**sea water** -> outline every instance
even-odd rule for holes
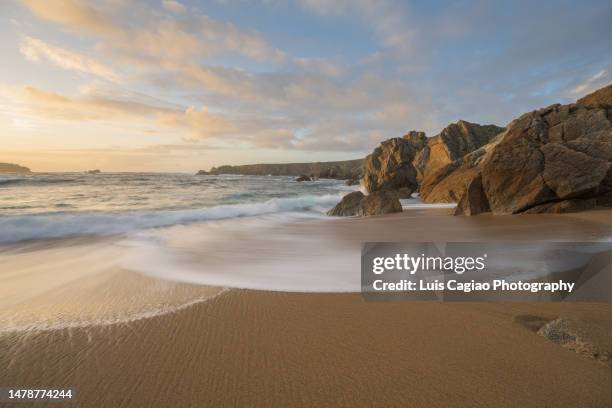
[[[325,211],[337,203],[343,195],[360,187],[348,186],[341,180],[321,179],[310,182],[295,182],[294,177],[274,176],[240,176],[232,175],[206,176],[178,173],[109,173],[93,174],[71,173],[39,173],[30,175],[0,175],[0,244],[29,240],[86,235],[110,235],[127,233],[150,228],[189,224],[202,221],[275,214],[323,216]]]

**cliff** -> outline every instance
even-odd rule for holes
[[[30,169],[26,167],[20,166],[15,164],[7,163],[0,163],[0,173],[31,173]]]
[[[345,179],[353,179],[361,177],[362,168],[364,160],[362,159],[328,162],[304,163],[268,164],[256,164],[232,166],[226,165],[214,167],[210,170],[209,174],[214,175],[225,174],[248,175],[257,175],[292,176],[307,175],[322,178]],[[206,174],[204,172],[199,174]]]

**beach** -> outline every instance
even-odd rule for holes
[[[222,406],[392,406],[607,407],[612,404],[612,369],[601,361],[565,348],[536,333],[544,323],[560,318],[581,322],[595,342],[608,348],[612,331],[612,304],[579,303],[452,303],[430,302],[367,302],[357,293],[301,293],[278,290],[227,289],[166,279],[117,267],[112,261],[123,248],[112,244],[119,238],[109,237],[6,245],[0,254],[3,281],[0,344],[0,384],[75,388],[79,407]],[[313,258],[320,254],[310,238],[337,243],[342,248],[359,251],[360,242],[382,240],[608,240],[612,231],[612,213],[606,210],[560,215],[452,217],[449,209],[430,209],[362,219],[335,219],[275,224],[276,237],[262,234],[259,244],[243,231],[234,231],[233,239],[224,241],[227,253],[242,245],[241,265],[248,265],[250,241],[257,253],[271,241],[298,234],[303,250]],[[279,255],[293,254],[297,252],[288,245]],[[52,270],[57,279],[40,280]]]

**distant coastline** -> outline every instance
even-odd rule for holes
[[[229,165],[223,165],[218,167],[214,167],[208,172],[200,170],[197,174],[204,175],[208,174],[213,175],[227,174],[246,175],[298,176],[303,175],[320,178],[326,178],[343,180],[346,179],[357,179],[361,178],[364,159],[356,159],[352,160],[323,162],[303,163],[267,164]]]
[[[0,173],[15,173],[24,174],[31,173],[31,171],[29,168],[15,164],[9,163],[0,163]]]

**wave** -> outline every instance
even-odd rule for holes
[[[42,186],[50,184],[69,183],[76,181],[76,179],[66,178],[41,178],[39,177],[35,178],[31,178],[25,177],[23,178],[0,178],[0,187],[18,185],[38,185]]]
[[[277,198],[262,202],[219,206],[197,209],[142,211],[127,213],[63,213],[10,216],[0,216],[0,243],[13,243],[26,240],[59,238],[84,235],[99,235],[103,236],[121,234],[143,229],[169,226],[179,224],[188,224],[201,221],[226,219],[280,213],[286,213],[308,211],[319,214],[330,208],[340,200],[342,194],[331,194],[318,196],[310,195],[288,198]]]

